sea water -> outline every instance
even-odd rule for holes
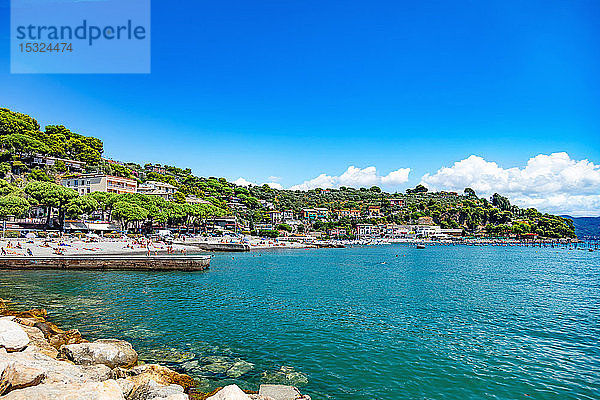
[[[215,255],[208,272],[69,271],[0,271],[0,297],[14,301],[19,308],[45,307],[52,320],[64,328],[78,328],[87,339],[114,337],[130,341],[145,362],[160,362],[193,375],[205,391],[231,383],[256,391],[260,383],[294,384],[314,399],[520,399],[599,399],[600,391],[600,252],[547,248],[496,246],[431,246],[421,250],[406,244],[338,249],[269,250]]]

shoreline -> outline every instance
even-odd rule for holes
[[[597,250],[600,244],[587,241],[574,241],[561,239],[525,240],[490,238],[457,238],[453,240],[434,240],[421,238],[417,239],[410,238],[401,239],[378,238],[355,240],[324,240],[302,241],[279,239],[253,239],[249,241],[231,240],[201,240],[193,239],[169,241],[125,238],[115,239],[101,238],[90,240],[84,240],[71,238],[59,239],[24,238],[10,239],[0,239],[0,265],[3,260],[41,258],[78,258],[86,257],[98,259],[105,257],[124,257],[154,259],[179,259],[205,256],[211,257],[210,253],[251,252],[275,249],[287,250],[292,249],[350,248],[360,246],[401,245],[452,246],[505,246],[587,248]]]

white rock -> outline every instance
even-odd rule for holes
[[[116,381],[120,387],[124,397],[128,398],[130,394],[131,394],[135,387],[134,383],[127,379],[121,378],[116,379]]]
[[[299,398],[302,396],[300,392],[296,387],[284,385],[270,384],[261,384],[259,390],[259,395],[272,398],[274,400],[294,400]]]
[[[125,400],[120,387],[115,380],[108,380],[103,382],[91,382],[75,384],[54,383],[50,384],[43,384],[13,391],[2,397],[3,400],[99,400]]]
[[[43,353],[51,357],[56,358],[58,354],[58,352],[55,348],[51,346],[44,336],[41,330],[35,327],[31,326],[25,326],[21,325],[21,328],[25,331],[29,338],[29,343],[27,347],[24,351],[35,351]]]
[[[64,345],[60,348],[61,353],[68,359],[77,364],[84,365],[104,364],[111,368],[120,367],[130,367],[136,364],[138,359],[138,355],[129,343],[125,341],[114,339],[100,339],[90,343],[84,343]]]
[[[98,365],[81,366],[83,372],[87,375],[88,379],[99,382],[107,380],[112,378],[112,370],[107,366],[103,364],[96,364]]]
[[[14,361],[7,364],[0,375],[0,395],[10,391],[37,385],[45,379],[46,375],[45,371],[43,369],[32,367],[28,367]]]
[[[6,317],[0,319],[0,346],[4,348],[9,351],[19,351],[26,347],[29,343],[29,338],[26,332],[22,329],[20,325],[10,320]]]
[[[60,361],[39,352],[20,352],[4,353],[0,352],[0,363],[14,363],[15,368],[25,370],[31,369],[41,371],[45,373],[44,383],[78,384],[84,382],[94,382],[99,380],[101,375],[96,371],[87,371],[81,366],[72,364],[64,361]]]
[[[237,385],[230,385],[223,388],[218,392],[214,395],[205,400],[248,400],[251,398],[247,394],[242,391]]]
[[[167,386],[159,384],[152,380],[150,380],[145,383],[137,387],[130,396],[128,400],[188,400],[189,398],[183,391],[181,386],[172,384]]]

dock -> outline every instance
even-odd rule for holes
[[[208,269],[210,265],[210,255],[159,255],[155,256],[137,255],[120,256],[116,255],[94,255],[92,256],[82,256],[20,257],[8,256],[0,257],[0,269],[19,270],[135,270],[162,271],[200,271]]]

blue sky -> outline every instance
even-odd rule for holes
[[[504,169],[523,168],[533,156],[565,152],[573,162],[589,159],[588,170],[594,175],[600,162],[600,28],[597,23],[600,7],[597,1],[465,1],[461,2],[337,1],[306,1],[152,2],[152,73],[147,75],[11,75],[9,53],[9,12],[7,0],[0,0],[0,105],[36,116],[41,124],[60,123],[80,133],[103,138],[107,157],[144,163],[150,161],[189,167],[198,175],[242,178],[259,183],[275,181],[287,188],[322,175],[339,176],[351,166],[362,168],[374,166],[381,177],[401,168],[411,168],[408,181],[391,185],[387,188],[401,190],[421,182],[423,176],[475,155]],[[589,196],[599,182],[582,183],[584,189],[558,192]],[[588,211],[594,212],[600,201],[594,198]]]

